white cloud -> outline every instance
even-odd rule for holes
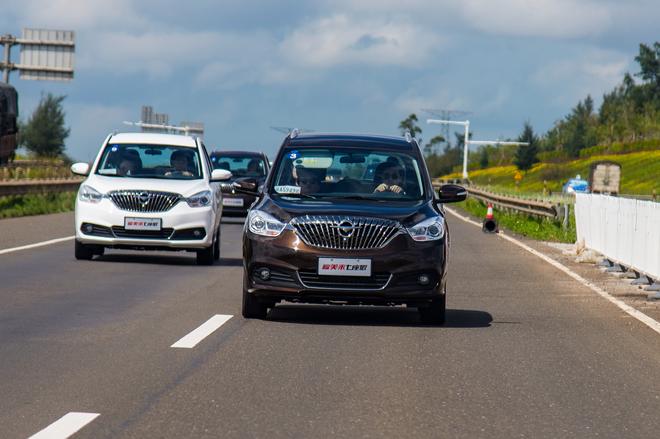
[[[133,6],[134,2],[129,0],[22,0],[18,15],[22,21],[32,27],[80,30],[98,30],[99,28],[110,27],[121,29],[132,27],[144,26],[147,22],[137,14]]]
[[[583,98],[588,94],[597,99],[604,93],[609,91],[623,80],[623,76],[630,66],[631,61],[629,55],[616,52],[592,49],[582,52],[575,56],[547,64],[535,72],[531,78],[533,83],[539,86],[556,90],[553,100],[556,104],[571,105]]]
[[[611,5],[605,2],[596,2],[589,0],[503,0],[499,1],[485,0],[461,0],[460,5],[464,20],[471,26],[488,33],[523,36],[532,36],[562,38],[569,38],[600,34],[606,31],[613,19]]]
[[[362,20],[339,14],[328,17],[324,17],[303,25],[286,37],[280,46],[280,51],[291,62],[298,65],[325,68],[344,64],[357,65],[390,65],[411,66],[422,62],[427,59],[431,52],[441,45],[441,40],[438,36],[419,27],[405,20],[394,20],[372,19]]]

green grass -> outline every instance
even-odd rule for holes
[[[0,197],[0,218],[6,218],[45,214],[72,211],[74,210],[75,204],[76,192],[60,192],[62,193],[42,194],[35,194]]]
[[[568,243],[574,243],[576,239],[575,219],[572,211],[569,219],[569,225],[565,230],[560,222],[550,219],[541,219],[524,214],[502,211],[498,209],[494,209],[494,215],[500,227],[530,238],[538,240]],[[486,209],[486,205],[479,201],[469,197],[465,202],[458,203],[455,206],[481,219],[485,217]]]
[[[589,168],[591,163],[602,160],[610,160],[621,164],[621,194],[651,195],[655,189],[660,194],[660,150],[614,155],[602,155],[579,159],[570,162],[554,164],[550,163],[538,163],[531,169],[523,174],[523,178],[517,189],[514,178],[516,171],[516,166],[503,166],[469,171],[471,181],[480,186],[491,186],[495,191],[499,188],[508,191],[533,192],[543,192],[543,181],[547,180],[547,189],[553,192],[561,192],[562,186],[568,178],[573,178],[577,173],[587,180],[589,173]],[[460,172],[441,177],[444,178],[461,178]]]

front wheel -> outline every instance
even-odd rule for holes
[[[196,261],[197,265],[213,265],[214,259],[214,250],[213,245],[208,247],[197,251],[196,256]]]
[[[215,241],[213,245],[213,259],[217,262],[220,258],[220,250],[221,252],[220,245],[220,237],[221,237],[220,233],[220,229],[219,227],[216,233],[215,240]]]
[[[268,309],[268,305],[260,300],[256,297],[248,292],[245,279],[244,280],[243,292],[242,301],[242,313],[243,317],[247,319],[252,318],[261,319],[265,319],[267,315]]]
[[[431,303],[423,307],[419,307],[418,310],[420,317],[421,321],[424,323],[441,325],[445,323],[446,315],[446,294],[443,294],[442,296],[432,299]]]
[[[75,239],[75,245],[74,250],[75,258],[78,260],[91,260],[94,255],[94,247],[92,246],[83,244],[79,241]]]

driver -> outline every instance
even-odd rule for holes
[[[175,175],[184,176],[188,176],[192,177],[194,175],[190,170],[192,166],[189,154],[185,151],[177,150],[179,151],[175,151],[171,154],[170,161],[171,165],[174,169],[168,172],[164,175],[168,176]]]
[[[404,184],[405,178],[404,169],[397,161],[389,161],[379,164],[375,171],[374,182],[376,186],[373,193],[384,192],[388,192],[405,195]]]

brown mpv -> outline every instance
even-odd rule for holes
[[[445,185],[435,194],[419,145],[415,138],[365,135],[329,134],[299,134],[295,131],[285,138],[262,190],[253,178],[238,179],[233,185],[237,191],[257,193],[258,198],[248,213],[243,234],[243,316],[247,318],[265,318],[269,309],[281,301],[309,303],[387,305],[404,304],[418,308],[422,321],[439,324],[444,323],[446,296],[445,282],[449,237],[442,203],[465,200],[466,192],[461,186]]]

